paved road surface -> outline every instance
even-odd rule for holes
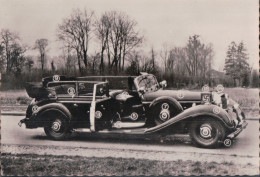
[[[1,116],[1,132],[2,136],[1,143],[7,145],[39,145],[73,147],[101,148],[106,149],[117,149],[144,150],[172,151],[177,152],[191,152],[200,153],[219,154],[223,154],[237,156],[242,156],[259,157],[259,121],[248,121],[248,126],[236,139],[234,143],[231,148],[210,149],[206,149],[198,148],[194,146],[188,141],[178,141],[184,139],[190,139],[185,136],[179,136],[173,137],[177,141],[166,141],[162,142],[156,137],[145,136],[141,135],[134,137],[131,135],[118,135],[114,136],[110,135],[104,135],[81,132],[77,134],[77,136],[66,141],[54,141],[47,138],[42,128],[34,129],[30,129],[20,128],[17,124],[19,120],[24,117],[18,116]]]

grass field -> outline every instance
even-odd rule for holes
[[[248,118],[259,118],[259,89],[253,88],[226,88],[224,92],[230,95],[228,96],[238,103],[242,107]]]
[[[141,175],[152,175],[156,176],[161,175],[165,176],[190,175],[256,175],[251,172],[256,171],[254,166],[250,163],[242,166],[228,162],[218,163],[214,162],[184,161],[180,160],[167,162],[161,161],[144,160],[117,158],[111,158],[113,157],[106,158],[71,156],[62,156],[22,154],[18,154],[16,155],[3,153],[1,158],[2,164],[2,174],[7,176],[12,175],[37,176],[46,176],[57,175],[61,176],[66,175],[107,175],[113,175],[120,176],[124,175],[128,176]]]
[[[10,90],[8,91],[1,91],[1,104],[4,105],[26,105],[30,103],[31,99],[27,94],[25,90]]]
[[[248,118],[249,117],[259,117],[259,89],[253,88],[226,88],[224,93],[228,93],[230,97],[231,98],[240,104],[240,105],[244,110]],[[25,111],[26,109],[26,105],[28,105],[32,99],[28,97],[28,96],[25,90],[12,90],[8,91],[5,91],[1,92],[1,110],[6,111],[10,111],[14,110],[19,111]]]

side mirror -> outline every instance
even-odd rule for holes
[[[166,88],[167,86],[167,82],[168,81],[164,80],[159,83],[162,88]]]

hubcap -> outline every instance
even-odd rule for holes
[[[166,120],[170,118],[169,111],[167,110],[163,110],[162,112],[161,110],[160,116],[159,116],[161,120],[165,121]]]
[[[204,138],[210,138],[211,136],[212,131],[212,127],[208,124],[203,124],[202,126],[201,124],[200,131],[200,135]]]
[[[53,122],[52,127],[51,126],[52,130],[57,131],[59,131],[61,126],[60,122],[55,122],[57,121]]]

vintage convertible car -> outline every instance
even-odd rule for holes
[[[176,133],[189,133],[192,140],[196,145],[207,148],[216,147],[222,143],[226,146],[230,146],[233,140],[247,125],[245,119],[245,115],[237,103],[229,98],[227,94],[223,93],[224,87],[220,85],[216,87],[218,89],[210,91],[208,86],[204,86],[202,91],[174,90],[166,90],[166,80],[158,83],[156,77],[151,74],[143,73],[138,76],[95,76],[72,78],[56,75],[49,77],[43,79],[41,83],[27,83],[26,90],[30,97],[34,98],[28,107],[26,114],[26,118],[19,122],[20,127],[24,122],[27,128],[34,128],[43,127],[46,135],[55,140],[60,140],[68,137],[73,129],[82,128],[88,129],[92,132],[105,133],[114,133],[143,134],[154,133],[165,135],[170,135]]]

